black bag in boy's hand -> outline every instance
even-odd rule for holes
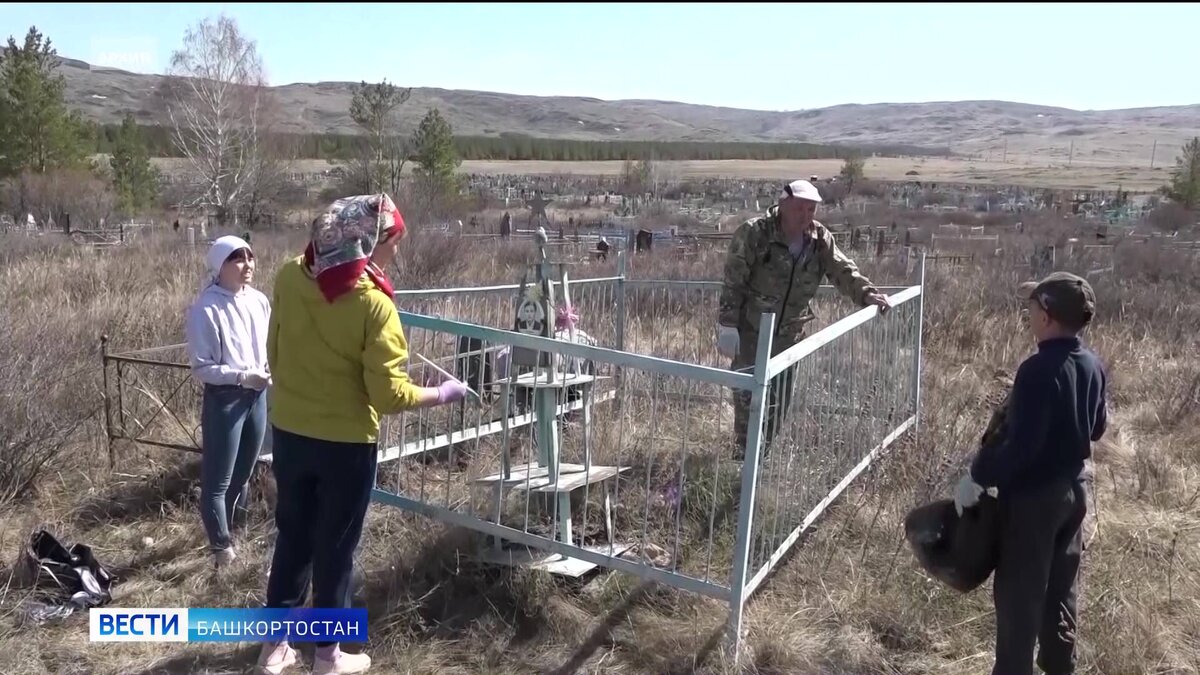
[[[941,500],[913,509],[905,518],[905,536],[919,563],[933,577],[962,593],[970,592],[984,583],[995,569],[999,553],[1000,512],[997,500],[984,493],[976,506],[965,509],[961,518],[956,511],[953,499]]]

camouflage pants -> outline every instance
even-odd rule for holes
[[[768,397],[761,438],[763,451],[762,456],[766,454],[768,447],[786,420],[794,389],[794,370],[789,369],[775,378],[768,386]],[[735,390],[733,394],[734,416],[734,441],[733,458],[738,461],[745,458],[751,398],[751,393],[746,390]],[[739,350],[731,365],[732,370],[746,368],[749,373],[754,367],[759,333],[742,329],[740,333]],[[775,340],[772,347],[772,358],[805,338],[803,334]]]

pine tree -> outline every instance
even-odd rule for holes
[[[132,114],[127,114],[113,143],[113,149],[109,162],[113,175],[113,183],[117,193],[119,209],[131,213],[150,206],[157,196],[159,187],[159,174],[150,163],[148,150]]]
[[[443,195],[458,189],[455,173],[461,162],[456,150],[451,126],[442,116],[438,108],[431,108],[420,124],[413,137],[414,159],[417,165],[414,169],[414,173],[428,196]]]
[[[86,124],[77,111],[69,111],[65,103],[65,78],[55,72],[58,66],[57,52],[43,34],[31,26],[21,47],[10,35],[7,48],[0,52],[0,177],[15,175],[27,170],[42,174],[57,168],[71,168],[83,166],[89,149],[93,144],[93,125]]]
[[[1163,190],[1166,195],[1186,209],[1192,210],[1200,205],[1200,137],[1195,137],[1185,145],[1180,156],[1176,159],[1176,165],[1172,172],[1170,184]]]

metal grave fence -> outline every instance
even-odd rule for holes
[[[103,397],[110,469],[116,464],[115,447],[118,441],[200,453],[199,412],[202,388],[191,375],[186,356],[186,344],[177,344],[115,353],[110,351],[108,336],[101,336],[101,349],[103,372]]]
[[[385,417],[381,424],[379,479],[372,499],[479,532],[491,539],[475,554],[493,562],[529,565],[572,576],[601,565],[730,603],[730,634],[740,637],[744,604],[808,527],[870,463],[916,423],[919,399],[924,264],[919,264],[919,283],[909,287],[884,286],[896,305],[884,315],[872,307],[856,311],[785,350],[771,344],[774,315],[763,316],[757,362],[751,371],[734,372],[716,351],[714,327],[721,284],[715,281],[628,280],[622,258],[619,276],[568,281],[571,303],[579,313],[579,334],[545,338],[513,331],[519,285],[397,292],[396,300],[410,346],[409,373],[414,380],[435,382],[445,370],[466,381],[480,397],[456,404]],[[110,441],[123,440],[183,450],[198,451],[199,390],[189,373],[183,344],[115,354],[104,348],[106,418]],[[515,349],[550,357],[549,380],[537,380],[510,367]],[[735,393],[749,398],[750,428],[743,449],[735,441],[732,404]],[[832,316],[847,305],[824,286],[813,304],[819,315]]]
[[[143,445],[202,454],[201,412],[204,386],[193,376],[187,353],[187,343],[182,343],[116,352],[111,351],[108,336],[101,336],[101,353],[103,369],[103,398],[110,469],[118,463],[117,448],[122,445],[134,446]],[[272,460],[272,434],[266,433],[258,463],[269,464]]]
[[[920,407],[921,336],[923,304],[923,283],[892,296],[893,308],[881,316],[875,308],[862,309],[771,357],[774,315],[765,315],[760,333],[742,479],[731,611],[737,614],[733,625],[740,625],[743,604],[823,512],[881,454],[917,424]]]
[[[820,329],[799,343],[780,351],[771,344],[775,315],[763,315],[757,361],[752,371],[734,372],[716,352],[714,329],[720,282],[628,280],[624,276],[567,281],[586,339],[561,334],[557,340],[513,331],[518,286],[404,291],[395,294],[411,352],[410,377],[433,383],[446,371],[467,382],[479,398],[385,418],[381,432],[380,472],[373,499],[483,534],[476,556],[483,561],[527,565],[574,577],[600,565],[730,603],[730,635],[741,636],[743,605],[815,519],[880,455],[916,423],[918,414],[924,265],[919,263],[917,285],[885,288],[895,305],[885,314],[870,306]],[[733,429],[734,394],[750,398],[750,425],[741,462]],[[551,366],[542,379],[509,367],[517,350],[548,357]],[[827,315],[838,306],[818,299],[818,311]]]

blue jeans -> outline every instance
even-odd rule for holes
[[[202,455],[200,512],[212,552],[232,546],[229,523],[235,511],[244,515],[248,498],[249,481],[264,441],[267,418],[266,393],[235,386],[208,386],[204,388],[201,420],[203,451]]]

